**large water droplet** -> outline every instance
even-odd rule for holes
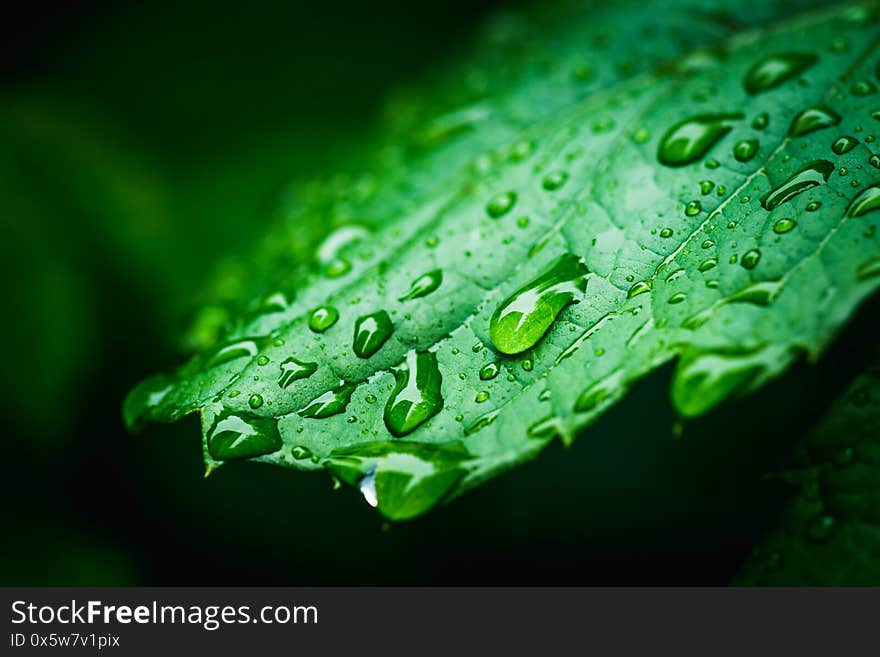
[[[394,369],[395,387],[385,406],[384,417],[385,425],[394,436],[399,437],[405,436],[439,412],[444,407],[441,392],[442,377],[440,373],[435,353],[410,351],[401,365]]]
[[[732,129],[731,122],[740,120],[745,116],[739,112],[730,114],[709,114],[695,116],[680,122],[668,130],[660,141],[657,156],[661,163],[668,166],[683,166],[698,161],[725,135]]]
[[[562,310],[586,289],[588,269],[579,258],[571,254],[564,254],[551,263],[540,275],[514,292],[497,307],[490,321],[490,339],[497,350],[506,354],[519,354],[534,346],[544,335]]]
[[[376,469],[374,466],[360,481],[358,485],[359,489],[365,500],[371,507],[377,507],[378,501],[376,487]]]
[[[337,322],[339,317],[339,312],[333,306],[320,306],[312,311],[309,317],[308,324],[310,329],[315,332],[321,333],[327,330]]]
[[[510,191],[498,195],[489,200],[486,206],[486,212],[491,218],[496,219],[504,215],[512,209],[516,202],[518,195],[514,192]]]
[[[834,165],[829,160],[818,160],[807,164],[781,184],[764,195],[761,199],[762,206],[768,211],[772,210],[781,204],[790,200],[801,193],[809,189],[825,183],[834,169]]]
[[[320,419],[341,413],[345,410],[355,389],[358,384],[342,382],[339,386],[320,395],[311,401],[302,409],[297,412],[302,417]]]
[[[735,159],[741,162],[747,162],[754,158],[757,153],[759,146],[759,141],[752,139],[745,140],[741,140],[735,144],[733,151]]]
[[[426,296],[437,289],[442,284],[442,270],[436,269],[424,274],[412,282],[409,291],[404,295],[399,298],[399,301],[405,301]]]
[[[393,333],[393,326],[388,314],[384,309],[374,313],[360,317],[356,320],[353,341],[353,351],[359,358],[368,358],[375,354]]]
[[[844,135],[839,137],[832,143],[831,148],[834,153],[838,155],[844,154],[850,151],[859,143],[857,139],[853,137]]]
[[[753,249],[744,253],[740,262],[741,266],[750,270],[755,268],[759,262],[761,257],[761,252],[757,249]]]
[[[497,364],[493,362],[489,362],[481,368],[479,372],[479,376],[481,380],[492,380],[497,376],[499,372],[499,368]]]
[[[869,186],[859,193],[851,202],[847,208],[846,213],[846,217],[859,217],[880,208],[880,183]]]
[[[207,435],[208,450],[213,459],[220,460],[251,458],[275,452],[283,445],[277,427],[277,421],[273,418],[262,418],[243,413],[224,410],[216,418]]]
[[[783,234],[789,232],[797,226],[797,222],[793,219],[789,218],[781,218],[774,223],[773,229],[775,233],[779,234]]]
[[[744,85],[748,93],[752,95],[770,90],[799,75],[818,61],[818,57],[814,54],[802,53],[779,53],[765,58],[755,63],[746,74]]]
[[[317,363],[311,362],[303,362],[291,357],[283,361],[280,365],[281,373],[278,380],[278,384],[282,389],[287,387],[295,381],[310,377],[317,369]]]
[[[830,109],[819,106],[815,106],[806,109],[801,112],[793,119],[788,132],[788,137],[799,137],[821,129],[827,128],[836,125],[840,122],[841,118],[837,113]]]

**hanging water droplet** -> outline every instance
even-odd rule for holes
[[[401,365],[394,368],[395,386],[386,404],[384,412],[384,422],[390,433],[396,437],[401,437],[410,433],[440,411],[444,403],[441,393],[442,378],[435,353],[410,351]]]
[[[567,182],[569,175],[564,171],[556,171],[549,174],[543,179],[542,184],[543,189],[547,191],[555,191],[562,187]]]
[[[819,60],[815,54],[790,52],[771,55],[757,62],[750,68],[745,77],[744,84],[747,92],[752,95],[768,91],[799,75],[812,66]]]
[[[844,154],[852,150],[859,143],[856,138],[849,136],[840,136],[832,143],[831,148],[834,153],[838,155]]]
[[[479,376],[481,380],[491,380],[495,378],[499,373],[500,369],[496,363],[490,362],[485,365],[480,369]]]
[[[779,234],[783,234],[789,232],[797,226],[797,222],[793,219],[789,218],[781,218],[774,223],[773,229],[775,233]]]
[[[379,350],[393,333],[393,326],[388,313],[384,310],[380,310],[371,314],[359,317],[355,323],[352,349],[359,358],[369,358]]]
[[[312,311],[309,317],[308,324],[309,328],[314,332],[321,333],[327,330],[335,324],[339,317],[338,311],[333,306],[320,306]]]
[[[366,502],[373,508],[377,507],[378,501],[376,487],[376,469],[375,466],[359,481],[359,489]]]
[[[815,131],[833,126],[839,124],[841,117],[835,112],[827,108],[816,106],[805,109],[793,119],[787,135],[792,138],[805,135]]]
[[[486,212],[492,219],[497,219],[508,213],[515,205],[517,198],[517,193],[510,191],[498,195],[489,200],[486,206]]]
[[[765,194],[761,199],[761,204],[766,210],[770,211],[805,191],[825,183],[834,169],[834,165],[830,161],[824,160],[818,160],[807,164],[780,185]]]
[[[412,282],[409,291],[404,295],[398,298],[400,302],[405,301],[426,296],[437,289],[442,284],[442,270],[436,269],[424,274]]]
[[[713,146],[732,129],[730,123],[741,119],[745,116],[740,113],[716,114],[698,115],[682,121],[670,128],[659,142],[657,158],[662,164],[675,167],[690,164],[704,157]]]
[[[506,354],[518,354],[534,346],[544,335],[565,307],[586,291],[588,270],[581,260],[572,254],[564,254],[551,263],[540,275],[514,292],[499,305],[491,317],[489,330],[490,339],[497,350]]]
[[[868,187],[858,194],[850,203],[845,213],[846,217],[859,217],[880,208],[880,183]]]
[[[685,216],[694,216],[700,213],[702,209],[701,202],[698,200],[691,200],[686,204],[685,211]]]
[[[339,386],[320,395],[311,401],[303,408],[297,412],[302,417],[320,419],[341,413],[345,410],[355,389],[358,384],[342,382]]]
[[[307,378],[313,374],[317,369],[317,363],[300,361],[292,357],[283,361],[280,366],[281,373],[278,380],[278,384],[282,389],[286,388],[295,381]]]
[[[740,162],[747,162],[754,158],[757,153],[759,146],[759,141],[752,139],[745,140],[742,140],[736,143],[733,150],[734,158]]]
[[[281,448],[282,442],[277,427],[277,421],[273,418],[262,418],[243,413],[225,410],[217,416],[207,434],[208,453],[216,460],[226,460],[252,458],[274,452]]]
[[[747,269],[751,270],[759,263],[761,256],[761,251],[755,248],[744,253],[740,262],[741,266]]]

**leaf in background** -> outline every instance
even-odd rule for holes
[[[824,419],[797,448],[792,469],[783,473],[786,479],[799,486],[800,491],[778,525],[754,551],[734,580],[736,585],[784,585],[796,582],[805,585],[877,585],[880,581],[880,423],[880,371],[876,367],[857,378],[843,397],[833,406]]]
[[[678,357],[671,398],[682,417],[699,416],[730,395],[752,391],[804,354],[815,359],[878,281],[877,193],[880,177],[871,148],[880,105],[875,67],[878,56],[876,6],[827,9],[748,18],[747,4],[722,16],[687,3],[663,12],[623,5],[590,15],[541,44],[525,38],[503,39],[502,54],[527,43],[532,70],[483,100],[424,124],[415,145],[383,149],[379,174],[363,187],[339,180],[337,190],[316,183],[291,215],[306,225],[342,225],[316,246],[311,269],[292,268],[254,302],[221,343],[172,374],[149,379],[132,391],[123,410],[130,427],[200,411],[208,471],[235,456],[304,470],[329,469],[360,488],[368,501],[393,520],[411,517],[536,454],[557,435],[567,442],[621,397],[641,376]],[[577,95],[552,93],[581,75],[587,36],[592,35],[601,82]],[[269,241],[290,258],[291,235],[278,234]]]

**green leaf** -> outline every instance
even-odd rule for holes
[[[860,375],[819,424],[797,447],[790,468],[782,474],[783,478],[797,487],[798,493],[778,524],[754,551],[734,580],[736,585],[880,585],[880,495],[880,368],[872,370]]]
[[[573,8],[496,22],[473,57],[411,99],[392,106],[388,141],[375,158],[374,176],[337,178],[296,187],[278,229],[244,271],[261,281],[274,271],[275,286],[258,290],[219,343],[171,375],[150,378],[131,392],[124,410],[129,426],[201,412],[205,458],[209,472],[223,463],[211,448],[221,422],[239,429],[220,438],[224,459],[237,455],[301,470],[329,469],[361,490],[389,519],[409,518],[535,455],[557,435],[568,443],[648,372],[678,358],[670,397],[682,417],[701,415],[729,396],[753,391],[804,354],[815,359],[879,281],[876,200],[880,171],[870,162],[880,103],[875,74],[880,36],[876,5],[803,10],[803,2],[757,10],[749,3],[732,3],[723,15],[697,2],[620,4],[587,13]],[[314,372],[291,383],[285,368],[290,359],[318,365]],[[831,145],[847,135],[858,144],[840,154]]]

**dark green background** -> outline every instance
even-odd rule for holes
[[[197,419],[130,435],[121,426],[119,407],[126,392],[138,379],[181,362],[178,338],[224,254],[249,248],[265,230],[284,183],[359,161],[382,121],[382,105],[395,88],[417,83],[440,63],[463,54],[493,2],[400,5],[393,3],[189,2],[120,6],[91,2],[77,8],[40,2],[3,26],[3,75],[0,85],[0,225],[3,235],[3,451],[0,463],[3,521],[0,584],[647,583],[725,584],[792,492],[775,478],[792,443],[804,434],[847,383],[867,353],[877,309],[865,309],[818,366],[803,366],[746,400],[732,402],[673,436],[674,419],[668,401],[669,370],[655,373],[568,450],[555,443],[542,457],[418,521],[387,527],[353,490],[331,491],[331,480],[253,464],[234,465],[203,480]]]

